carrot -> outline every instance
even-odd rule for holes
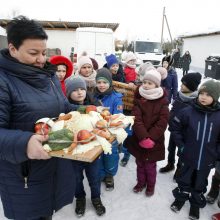
[[[77,133],[75,133],[74,136],[72,144],[69,146],[68,151],[68,152],[72,152],[77,146]]]
[[[61,120],[68,120],[72,118],[72,115],[70,114],[64,114],[66,115],[59,116],[58,121]]]

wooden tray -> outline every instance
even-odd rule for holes
[[[65,158],[68,159],[81,161],[88,162],[93,162],[103,151],[101,146],[97,146],[92,149],[86,152],[85,153],[72,155],[72,151],[71,153],[66,153],[62,150],[58,151],[53,151],[49,152],[50,156],[55,157]]]
[[[93,162],[103,151],[102,146],[97,146],[92,149],[84,153],[78,154],[76,154],[72,155],[72,152],[68,153],[66,153],[62,150],[58,151],[50,151],[49,154],[50,156],[74,160],[88,162]],[[115,136],[112,136],[110,140],[108,141],[111,143],[115,140]]]

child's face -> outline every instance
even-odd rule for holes
[[[201,105],[208,106],[212,104],[214,100],[213,99],[207,92],[200,92],[198,97],[198,101],[199,101]]]
[[[182,93],[187,93],[191,92],[182,82],[181,87],[180,89]]]
[[[96,86],[98,90],[102,93],[108,90],[110,86],[109,83],[105,82],[107,81],[102,80],[98,80],[96,83]]]
[[[163,62],[163,67],[167,69],[169,65],[170,64],[166,61]]]
[[[127,63],[127,64],[132,65],[136,65],[136,60],[134,58],[133,60],[129,60]]]
[[[86,90],[81,88],[79,88],[77,89],[72,91],[71,95],[70,96],[71,100],[75,101],[81,104],[83,103],[86,97]]]
[[[110,72],[113,74],[117,74],[118,68],[119,70],[119,65],[117,64],[113,64],[110,69]]]
[[[65,77],[67,69],[65,65],[58,65],[57,68],[56,74],[60,81],[62,81]]]
[[[80,70],[80,74],[85,77],[88,77],[92,74],[93,70],[92,66],[90,64],[86,64],[82,66]]]
[[[148,90],[153,89],[157,87],[155,83],[149,80],[144,80],[142,84],[142,85],[145,90]]]

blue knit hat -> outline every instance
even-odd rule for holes
[[[119,64],[119,62],[116,57],[116,56],[112,54],[108,56],[106,56],[105,60],[106,58],[108,68],[112,68],[110,67],[114,64]]]

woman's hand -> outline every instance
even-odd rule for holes
[[[27,155],[29,159],[33,159],[44,160],[49,159],[51,158],[47,152],[43,149],[42,143],[48,140],[48,135],[45,136],[43,135],[34,134],[36,135],[32,135],[30,139],[29,140],[27,147]]]

